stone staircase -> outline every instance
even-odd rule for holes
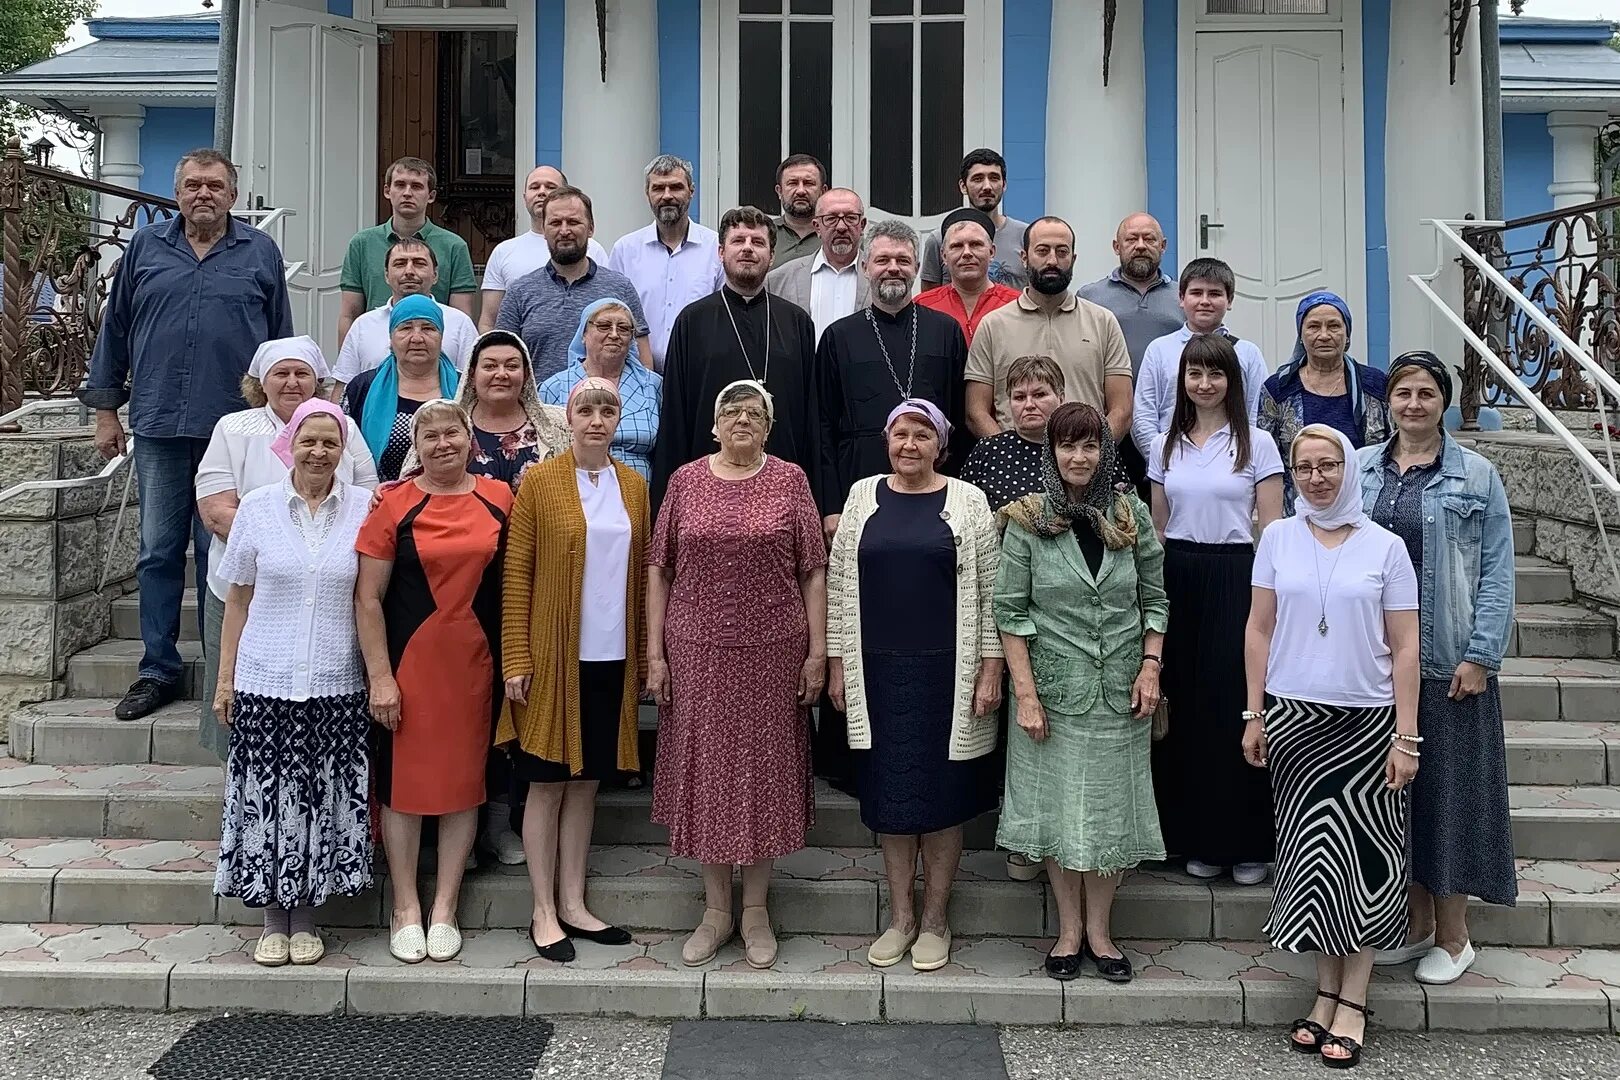
[[[457,963],[404,968],[386,953],[389,884],[379,860],[378,885],[366,895],[327,906],[329,957],[315,968],[266,971],[251,964],[255,914],[211,892],[218,845],[221,769],[197,747],[201,662],[191,593],[182,622],[187,698],[136,724],[114,720],[113,704],[133,678],[140,651],[134,595],[111,600],[111,637],[66,661],[66,697],[17,709],[9,718],[9,756],[0,757],[0,1007],[244,1008],[302,1012],[608,1014],[1016,1023],[1286,1023],[1309,1003],[1313,960],[1278,952],[1259,942],[1271,888],[1199,882],[1165,866],[1132,874],[1120,890],[1114,925],[1140,976],[1125,988],[1090,978],[1058,985],[1040,972],[1057,920],[1046,884],[1009,882],[993,843],[993,814],[972,823],[951,913],[957,948],[947,969],[921,976],[905,965],[880,973],[864,964],[864,949],[885,923],[888,902],[881,858],[851,798],[822,789],[810,847],[780,862],[771,905],[783,943],[775,970],[752,972],[734,943],[704,969],[682,967],[678,941],[703,913],[699,868],[668,856],[663,830],[650,825],[647,790],[602,793],[591,862],[593,910],[637,931],[635,944],[618,949],[579,943],[579,961],[565,968],[538,959],[525,939],[531,900],[523,869],[486,866],[468,875],[459,916],[468,941]],[[1503,685],[1520,894],[1516,909],[1475,906],[1471,921],[1482,958],[1458,985],[1428,989],[1413,982],[1410,967],[1376,972],[1371,997],[1381,1025],[1404,1029],[1501,1030],[1509,1027],[1620,1032],[1620,672],[1612,620],[1577,603],[1569,569],[1536,554],[1534,525],[1516,529],[1519,608]]]

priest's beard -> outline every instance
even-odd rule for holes
[[[758,264],[754,265],[742,265],[726,268],[727,281],[735,291],[752,294],[757,291],[764,281],[768,268],[768,264]]]
[[[1073,275],[1072,268],[1065,268],[1057,266],[1048,266],[1031,275],[1030,283],[1036,290],[1044,295],[1053,296],[1061,294],[1069,288]]]
[[[879,281],[876,290],[878,299],[886,304],[895,305],[902,303],[910,293],[911,282],[907,280],[892,278],[886,278]]]

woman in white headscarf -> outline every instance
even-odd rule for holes
[[[319,347],[308,335],[270,340],[258,348],[242,381],[241,392],[250,408],[226,414],[217,422],[194,479],[198,513],[211,534],[208,587],[199,599],[202,604],[205,659],[204,687],[211,693],[217,678],[219,643],[229,585],[213,569],[220,566],[240,501],[249,491],[285,480],[289,467],[272,451],[272,444],[300,405],[315,396],[331,372]],[[345,435],[343,457],[336,475],[337,482],[374,490],[378,481],[375,463],[352,418]],[[199,741],[223,760],[228,750],[229,728],[221,724],[205,708],[200,716]]]
[[[1317,1053],[1328,1067],[1351,1068],[1359,1061],[1367,1016],[1367,986],[1376,950],[1403,946],[1407,933],[1404,793],[1419,766],[1419,592],[1405,543],[1364,514],[1354,446],[1347,434],[1315,423],[1301,430],[1290,446],[1290,468],[1298,492],[1294,515],[1266,526],[1255,555],[1245,653],[1248,703],[1242,747],[1249,764],[1271,770],[1277,831],[1275,894],[1264,933],[1280,950],[1317,953],[1318,992],[1312,1011],[1293,1024],[1290,1044],[1301,1053]]]

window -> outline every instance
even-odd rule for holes
[[[379,7],[384,10],[421,9],[445,10],[458,9],[503,9],[507,7],[507,0],[380,0]]]
[[[1326,15],[1330,13],[1328,0],[1207,0],[1206,14],[1217,15],[1282,15],[1293,14]]]
[[[737,28],[737,110],[738,203],[757,206],[768,211],[776,209],[775,168],[788,153],[811,153],[831,170],[836,162],[832,143],[834,43],[834,0],[740,0]]]

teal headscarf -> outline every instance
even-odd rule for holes
[[[395,355],[391,351],[379,367],[369,390],[359,418],[359,426],[363,437],[374,457],[380,458],[386,446],[393,428],[397,408],[398,390],[398,367]],[[442,334],[444,327],[443,314],[437,302],[430,296],[418,294],[401,298],[391,309],[389,324],[390,335],[406,321],[423,320],[431,322]],[[437,360],[441,398],[454,398],[459,382],[459,374],[442,349]]]

